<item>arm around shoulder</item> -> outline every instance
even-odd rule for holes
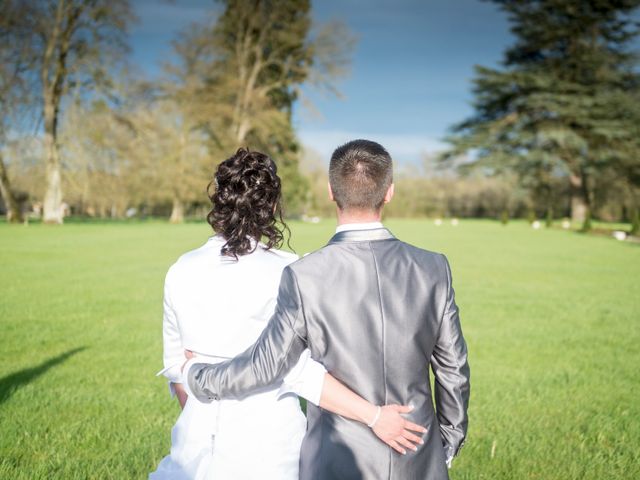
[[[275,312],[256,343],[230,361],[213,365],[207,364],[192,364],[188,370],[185,368],[185,380],[195,397],[201,400],[223,398],[242,398],[266,386],[274,384],[282,380],[295,364],[306,347],[306,327],[302,310],[302,304],[296,279],[294,274],[288,266],[283,272]]]

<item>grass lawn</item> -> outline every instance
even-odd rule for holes
[[[398,237],[419,246],[447,254],[450,259],[473,371],[469,440],[451,472],[452,479],[640,479],[640,245],[558,230],[533,230],[523,222],[503,226],[493,221],[463,221],[456,227],[417,220],[390,220],[386,223]],[[169,399],[164,381],[153,374],[161,368],[161,289],[167,267],[183,252],[200,245],[210,233],[206,224],[171,225],[154,222],[125,224],[71,224],[61,227],[0,225],[0,479],[146,479],[146,475],[169,450],[170,429],[178,413],[178,406]],[[292,245],[301,255],[323,245],[332,233],[333,222],[326,221],[316,225],[292,223]]]

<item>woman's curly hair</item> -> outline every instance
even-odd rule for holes
[[[208,186],[208,195],[212,203],[212,208],[207,217],[208,222],[216,233],[221,235],[226,241],[221,250],[222,255],[231,256],[235,258],[253,252],[260,241],[264,241],[267,249],[280,247],[284,240],[284,232],[290,233],[282,218],[281,197],[281,181],[277,174],[277,168],[274,161],[266,154],[241,148],[233,155],[218,165],[213,181]]]

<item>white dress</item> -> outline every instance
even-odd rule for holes
[[[266,479],[283,480],[297,480],[300,447],[306,428],[306,420],[300,408],[297,393],[315,404],[319,403],[325,369],[309,357],[309,351],[305,352],[283,383],[240,400],[223,400],[205,404],[190,397],[172,430],[171,452],[148,477],[153,480],[209,479],[220,480]],[[296,255],[276,250],[265,251],[260,245],[253,253],[235,259],[219,255],[225,239],[214,235],[205,245],[182,256],[168,271],[165,282],[163,332],[165,368],[160,372],[171,382],[180,383],[185,349],[193,351],[197,356],[212,362],[224,361],[240,353],[253,344],[265,327],[275,308],[281,274],[285,266],[297,259]]]

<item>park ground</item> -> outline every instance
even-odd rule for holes
[[[444,253],[450,258],[472,372],[469,439],[451,472],[452,480],[473,479],[640,479],[640,245],[555,229],[533,230],[524,222],[504,226],[492,221],[462,221],[455,227],[448,222],[438,227],[426,220],[390,220],[386,223],[399,238],[421,247]],[[153,222],[125,224],[71,224],[60,227],[0,225],[0,479],[143,479],[169,450],[171,428],[179,409],[169,397],[164,381],[154,376],[161,367],[161,312],[162,284],[167,267],[183,252],[201,245],[210,233],[207,224],[195,223],[177,226]],[[321,247],[333,232],[333,221],[316,224],[292,223],[292,246],[300,255]]]

